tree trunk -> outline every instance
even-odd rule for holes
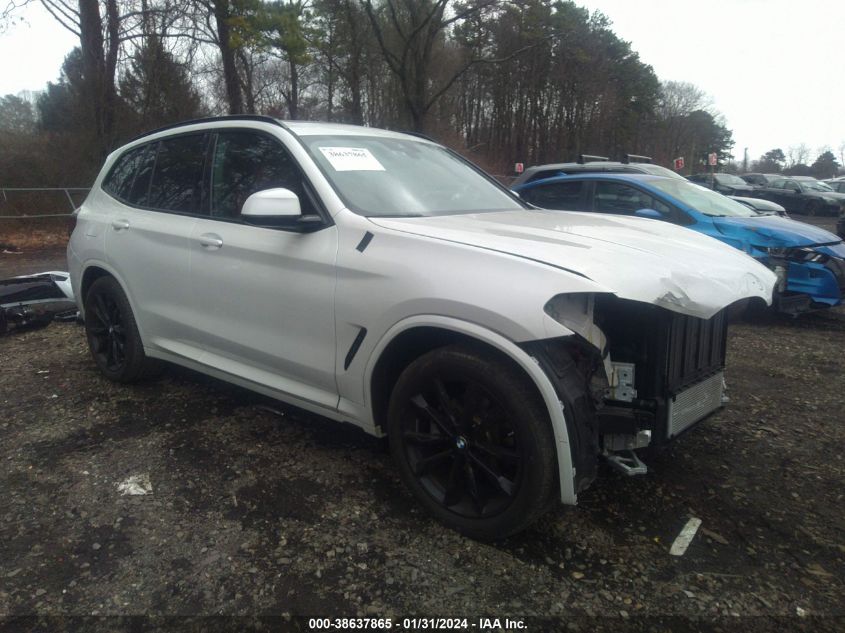
[[[231,17],[229,10],[229,3],[225,0],[218,0],[214,6],[214,10],[217,33],[218,45],[221,55],[225,87],[230,114],[243,114],[243,98],[237,74],[235,52],[231,45],[230,30],[228,21]]]
[[[79,0],[80,42],[83,64],[85,99],[90,105],[90,113],[95,132],[98,151],[102,154],[106,151],[106,127],[104,114],[105,108],[105,95],[104,86],[105,64],[103,47],[102,22],[99,10],[99,0]]]
[[[289,114],[291,120],[298,120],[298,105],[299,87],[298,66],[292,59],[289,63],[290,75],[290,86],[291,84],[290,96],[288,104]]]
[[[253,69],[248,56],[244,53],[243,49],[239,49],[238,54],[243,70],[243,76],[242,91],[245,101],[246,113],[256,113],[253,74]]]
[[[110,151],[115,141],[115,118],[118,100],[115,84],[115,80],[120,44],[119,33],[120,19],[116,0],[107,0],[106,5],[108,44],[105,61],[105,73],[102,80],[104,101],[103,108],[103,126],[105,150]]]

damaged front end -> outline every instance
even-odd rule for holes
[[[54,318],[68,320],[76,319],[78,314],[68,273],[59,271],[51,271],[42,273],[0,280],[0,336],[10,329],[21,329],[39,327],[49,324]]]
[[[627,475],[644,474],[647,469],[634,451],[639,448],[664,444],[686,431],[722,406],[724,401],[724,375],[728,319],[726,307],[708,319],[687,315],[659,306],[602,294],[553,299],[546,308],[549,315],[579,333],[574,336],[530,342],[523,346],[538,362],[553,382],[565,411],[574,468],[576,492],[585,489],[596,476],[599,457],[604,457],[613,468]],[[571,310],[576,301],[583,303],[584,309]]]
[[[794,316],[811,311],[830,308],[841,304],[845,293],[845,247],[839,244],[819,244],[802,247],[752,247],[752,254],[771,269],[778,278],[772,306],[776,311]]]

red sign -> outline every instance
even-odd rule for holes
[[[674,160],[674,170],[679,171],[683,169],[685,164],[684,162],[684,158],[683,157],[679,157],[675,159]]]
[[[515,173],[520,174],[524,173],[524,163],[520,162],[516,162],[514,168]]]
[[[717,154],[715,153],[710,153],[708,156],[708,165],[712,166],[716,166],[717,164]]]

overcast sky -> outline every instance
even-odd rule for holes
[[[845,58],[845,2],[838,0],[606,0],[582,0],[576,3],[604,13],[613,21],[613,29],[622,39],[629,40],[644,62],[652,65],[660,80],[690,81],[708,93],[734,134],[736,159],[741,160],[745,146],[753,160],[769,149],[805,143],[810,147],[813,161],[819,148],[829,145],[838,158],[840,146],[845,140],[845,78],[841,75]],[[47,81],[56,81],[64,55],[78,42],[35,2],[18,14],[26,19],[0,36],[0,95],[44,88]]]
[[[576,3],[593,10],[598,9],[612,20],[614,32],[622,39],[630,41],[643,62],[652,65],[659,79],[691,82],[712,96],[715,108],[723,114],[736,142],[733,150],[737,160],[742,160],[743,150],[747,146],[751,160],[771,149],[805,143],[811,148],[811,162],[821,147],[827,145],[839,157],[839,146],[845,139],[845,78],[841,75],[845,58],[845,3],[841,0],[603,0],[583,0]]]

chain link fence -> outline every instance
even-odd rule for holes
[[[41,218],[60,218],[70,216],[73,212],[85,198],[90,189],[86,187],[45,187],[33,188],[11,187],[0,187],[0,220],[29,220]]]

